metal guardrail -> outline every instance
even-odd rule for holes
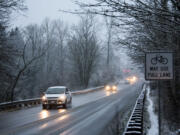
[[[35,98],[33,99],[29,99],[16,101],[10,102],[1,103],[0,106],[0,112],[2,110],[6,110],[14,108],[19,108],[28,106],[33,105],[40,104],[41,102],[41,98]]]
[[[128,122],[124,133],[122,134],[125,135],[142,135],[143,133],[143,112],[144,104],[146,89],[146,84],[144,84],[143,87],[143,89],[137,100],[133,110],[130,117]]]
[[[104,86],[98,86],[100,87],[90,88],[83,90],[76,91],[70,92],[74,95],[83,94],[96,91],[100,90],[104,88]]]
[[[41,98],[32,98],[34,99],[29,99],[16,101],[10,102],[0,103],[0,111],[5,110],[16,108],[20,108],[24,107],[29,106],[40,104],[41,104]],[[101,87],[90,88],[82,90],[76,91],[71,92],[73,96],[74,95],[83,94],[96,91],[98,90],[102,90],[100,89],[104,88],[104,86],[99,86]]]

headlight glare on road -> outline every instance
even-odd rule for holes
[[[44,101],[48,98],[45,96],[43,96],[42,99]]]

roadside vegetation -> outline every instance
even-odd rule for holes
[[[137,62],[144,73],[144,62],[145,53],[151,51],[159,51],[174,52],[174,80],[164,81],[160,81],[161,101],[161,110],[164,121],[162,125],[166,124],[167,128],[168,126],[170,131],[175,131],[179,129],[180,118],[178,114],[180,114],[180,91],[179,93],[180,85],[180,37],[180,1],[176,0],[134,0],[130,1],[126,0],[96,0],[92,3],[86,3],[76,2],[82,8],[76,13],[80,13],[91,10],[91,14],[92,13],[108,17],[113,19],[112,25],[116,28],[117,38],[116,42],[118,47],[124,47],[128,49],[129,56],[133,59],[136,64]],[[162,134],[168,134],[163,132],[162,132]]]
[[[104,40],[98,35],[101,35],[101,31],[102,27],[108,27],[107,23],[101,27],[98,18],[94,15],[90,13],[79,15],[79,24],[70,25],[57,18],[57,20],[51,20],[47,18],[39,25],[37,24],[30,24],[27,26],[20,28],[12,28],[11,23],[12,23],[11,16],[14,12],[25,14],[28,9],[26,7],[23,0],[2,0],[0,3],[0,102],[13,101],[23,99],[39,97],[49,86],[64,85],[72,89],[83,89],[89,87],[99,86],[115,80],[122,77],[121,69],[122,67],[115,61],[120,61],[120,56],[115,56],[114,53],[115,49],[113,49],[111,39],[113,36],[111,33],[111,27],[105,35],[109,35],[108,40]]]

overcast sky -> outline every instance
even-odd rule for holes
[[[15,14],[12,15],[12,25],[22,27],[32,23],[42,24],[40,23],[47,17],[51,19],[52,20],[61,18],[60,19],[70,24],[75,23],[77,23],[78,19],[77,15],[67,14],[60,12],[59,9],[66,10],[73,10],[78,8],[78,6],[73,3],[72,0],[26,0],[25,4],[27,5],[28,9],[23,15]]]
[[[79,8],[78,5],[77,5],[72,2],[74,0],[26,0],[25,2],[25,6],[26,4],[28,9],[26,12],[23,12],[23,15],[17,14],[13,14],[11,23],[12,27],[16,27],[17,26],[21,28],[28,25],[29,24],[41,24],[44,19],[46,18],[50,18],[51,20],[60,19],[63,21],[64,21],[71,25],[71,24],[75,24],[78,23],[79,18],[77,15],[71,14],[63,13],[58,10],[62,9],[61,10],[71,11]],[[99,35],[102,39],[104,41],[106,41],[105,31],[104,30],[103,32],[101,28],[101,32]],[[92,2],[96,0],[79,0],[77,1],[89,2],[87,1]],[[121,52],[121,55],[123,55],[123,52]],[[126,57],[125,55],[124,59]],[[102,28],[102,24],[101,27]]]

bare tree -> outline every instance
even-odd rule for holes
[[[53,77],[51,75],[53,68],[53,62],[54,64],[53,60],[55,57],[56,56],[52,55],[54,53],[53,50],[54,49],[56,44],[55,37],[56,35],[54,34],[55,30],[55,28],[52,24],[50,20],[51,19],[46,18],[43,22],[41,26],[41,29],[43,33],[44,38],[43,36],[44,43],[42,43],[46,46],[49,46],[49,50],[46,52],[43,62],[44,60],[44,69],[43,67],[44,71],[43,70],[44,74],[44,78],[46,82],[47,83],[51,83],[51,80],[49,80]]]
[[[47,46],[44,48],[42,48],[41,44],[38,44],[42,41],[40,39],[39,41],[39,36],[37,31],[36,26],[30,26],[25,30],[27,30],[24,34],[24,43],[22,49],[20,53],[19,59],[17,65],[17,71],[14,77],[13,81],[11,85],[11,101],[15,100],[14,99],[14,91],[20,79],[20,77],[22,77],[26,70],[27,69],[36,61],[45,55],[49,48],[49,46]]]
[[[84,9],[88,8],[87,9],[89,12],[89,7],[91,7],[91,12],[95,14],[98,14],[114,18],[114,24],[120,30],[125,28],[125,30],[131,32],[127,34],[131,34],[132,33],[137,35],[140,34],[146,33],[146,39],[151,39],[151,44],[153,43],[156,48],[158,47],[159,43],[158,39],[161,37],[162,38],[166,38],[167,33],[169,37],[172,35],[177,39],[179,37],[180,29],[179,31],[180,18],[179,1],[165,0],[159,0],[155,1],[147,0],[142,1],[142,0],[129,1],[105,0],[95,0],[98,2],[94,4],[78,3]],[[169,47],[175,48],[179,48],[179,45],[176,43],[167,47],[171,48]],[[136,47],[140,48],[139,46],[135,46],[125,42],[126,46],[127,44],[131,47]],[[161,40],[165,43],[167,44],[172,42],[166,40],[165,41]],[[160,33],[162,35],[159,36],[156,35]],[[154,37],[152,40],[152,36],[154,36]],[[155,37],[156,39],[155,41],[154,39]]]
[[[68,29],[67,25],[60,20],[55,20],[57,21],[54,21],[52,25],[55,27],[55,33],[56,37],[55,39],[57,47],[55,51],[56,53],[56,61],[57,59],[56,65],[56,69],[58,73],[57,77],[57,81],[59,85],[60,83],[62,86],[65,82],[66,77],[65,74],[65,69],[66,55],[67,55],[66,51],[67,47],[66,45],[68,33]]]
[[[24,0],[1,0],[0,3],[0,24],[4,26],[7,26],[7,24],[10,20],[10,16],[13,11],[18,11],[16,12],[22,11],[27,9],[24,4]]]
[[[81,86],[86,87],[87,87],[92,74],[95,68],[96,61],[98,56],[98,50],[99,50],[97,38],[95,29],[94,24],[95,23],[92,15],[88,14],[87,16],[83,17],[81,17],[81,20],[78,26],[75,27],[68,44],[69,48],[70,57],[72,61],[74,69],[76,80],[78,79],[80,83]]]
[[[8,34],[7,29],[9,25],[10,20],[11,20],[10,16],[12,12],[17,12],[24,11],[26,8],[23,0],[1,0],[0,3],[0,86],[1,92],[0,94],[2,98],[0,98],[2,101],[8,100],[7,97],[9,96],[3,96],[8,94],[6,90],[9,88],[9,84],[11,83],[13,75],[12,73],[14,64],[14,54],[17,52],[15,48],[8,43],[10,39]],[[6,94],[2,93],[5,92]]]
[[[112,42],[111,39],[112,41],[112,36],[113,22],[113,18],[110,18],[110,19],[106,17],[105,16],[105,21],[107,29],[107,65],[109,68],[110,60],[110,52],[112,52],[112,45],[111,47]]]

